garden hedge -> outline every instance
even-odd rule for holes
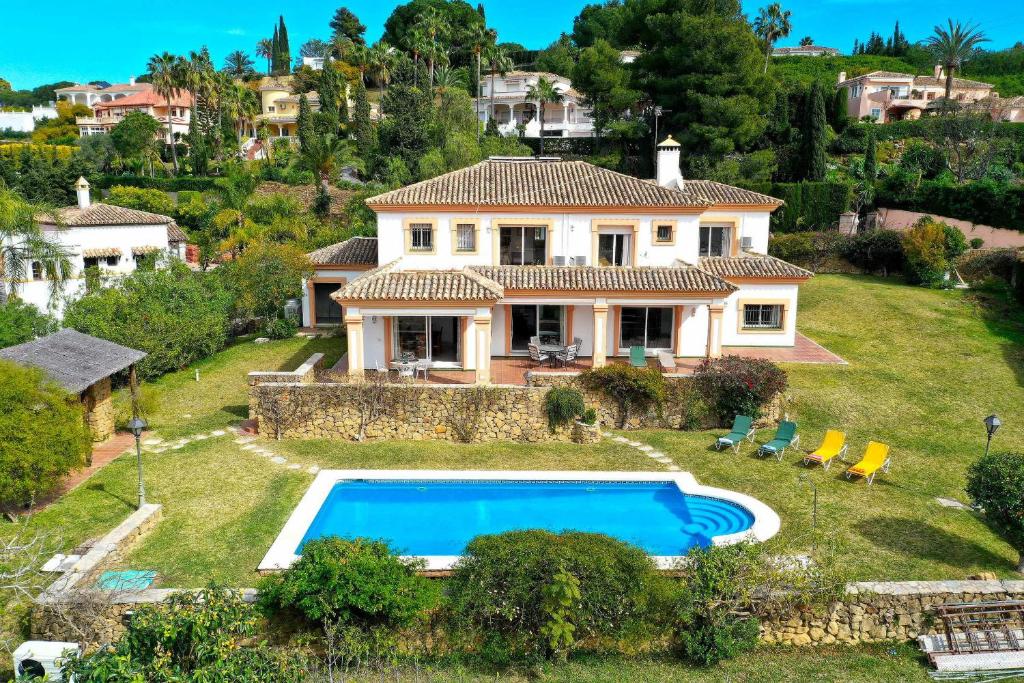
[[[1024,231],[1024,185],[1014,185],[988,180],[975,181],[959,185],[951,185],[940,181],[926,180],[921,182],[916,191],[912,194],[896,191],[883,183],[878,184],[876,199],[877,205],[927,213],[932,215],[959,219],[991,226]]]
[[[852,187],[849,183],[835,182],[815,182],[805,181],[793,183],[764,183],[742,184],[748,189],[775,197],[784,201],[785,205],[773,213],[771,219],[771,228],[773,232],[792,232],[822,230],[837,224],[840,214],[849,210],[852,202]]]
[[[143,176],[102,174],[93,176],[89,179],[94,188],[105,189],[117,185],[148,189],[157,189],[167,191],[195,191],[202,192],[211,190],[214,186],[216,178],[210,177],[181,176],[170,178],[159,178]]]

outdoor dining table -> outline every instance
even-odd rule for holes
[[[541,343],[539,349],[542,353],[548,355],[552,367],[555,367],[557,360],[556,353],[564,352],[567,347],[566,345],[562,344]]]

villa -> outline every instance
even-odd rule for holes
[[[297,137],[297,127],[300,96],[292,93],[292,77],[284,77],[266,78],[261,82],[259,89],[261,104],[261,112],[256,118],[256,124],[265,123],[269,126],[271,138],[288,138]],[[318,111],[320,107],[318,93],[313,91],[306,94],[311,110]]]
[[[878,71],[847,79],[846,72],[839,72],[837,86],[848,90],[848,115],[859,120],[868,117],[878,123],[917,119],[945,97],[945,75],[941,65],[936,65],[932,76],[916,76],[905,73]],[[950,98],[959,103],[970,104],[997,97],[991,84],[954,77]]]
[[[76,184],[78,204],[58,210],[60,227],[52,216],[42,214],[37,220],[47,238],[60,244],[71,260],[72,274],[56,297],[51,297],[51,284],[39,262],[32,262],[16,286],[17,296],[43,311],[61,317],[66,300],[79,296],[84,292],[86,268],[97,268],[104,277],[122,276],[132,272],[146,259],[162,253],[184,258],[186,236],[172,218],[143,211],[100,203],[91,203],[89,183],[81,177]]]
[[[544,137],[594,137],[594,125],[591,116],[591,108],[583,105],[581,94],[572,88],[570,80],[557,74],[540,72],[511,71],[506,74],[483,78],[481,85],[481,121],[485,123],[491,118],[495,118],[499,131],[504,135],[516,135],[519,131],[519,126],[523,126],[525,137],[536,138],[541,136],[538,104],[528,97],[529,90],[542,77],[553,83],[555,88],[563,97],[563,102],[546,104],[544,108]]]
[[[812,276],[808,271],[767,255],[770,215],[782,202],[769,196],[711,181],[682,179],[679,169],[680,146],[669,137],[658,148],[657,180],[638,179],[582,162],[543,158],[496,158],[366,200],[378,217],[378,238],[356,238],[310,254],[318,272],[306,285],[303,310],[305,326],[345,323],[348,337],[348,371],[355,376],[409,353],[437,368],[472,370],[477,382],[490,382],[491,358],[529,357],[531,337],[550,343],[580,344],[576,351],[586,365],[603,366],[611,358],[629,356],[631,347],[642,346],[649,357],[699,358],[720,356],[727,347],[794,347],[799,285]]]
[[[98,134],[108,133],[131,112],[142,112],[156,119],[162,126],[156,135],[156,139],[163,139],[169,144],[172,137],[178,141],[189,132],[193,102],[193,94],[183,90],[171,97],[169,105],[165,97],[156,93],[150,86],[136,93],[93,105],[94,114],[90,116],[78,116],[75,121],[79,128],[80,137]]]
[[[75,104],[83,104],[91,108],[98,104],[112,101],[152,89],[152,85],[145,83],[137,83],[135,78],[131,77],[128,83],[116,84],[78,84],[56,89],[55,94],[58,100],[65,100]]]
[[[815,45],[803,45],[791,47],[778,47],[772,49],[772,57],[799,56],[821,57],[824,56],[839,56],[841,51],[835,48]]]

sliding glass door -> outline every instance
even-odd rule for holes
[[[460,365],[460,329],[459,318],[454,316],[439,316],[433,317],[410,316],[394,318],[395,343],[394,356],[399,359],[403,354],[412,354],[415,358],[428,360],[436,367],[456,367]]]
[[[561,344],[564,338],[564,323],[565,319],[564,306],[554,305],[511,305],[511,353],[527,353],[530,337],[540,337],[541,343]]]
[[[619,350],[626,350],[633,346],[642,346],[648,350],[671,350],[672,344],[674,311],[671,307],[621,307]]]

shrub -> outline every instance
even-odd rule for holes
[[[138,374],[144,378],[153,378],[170,371],[180,369],[223,348],[227,340],[231,299],[216,273],[195,273],[182,263],[172,263],[168,268],[157,270],[137,270],[108,287],[101,287],[69,303],[65,311],[64,324],[68,327],[133,348],[147,352],[148,356],[138,364]]]
[[[837,222],[839,214],[849,210],[853,197],[852,186],[846,182],[816,182],[805,181],[793,183],[741,183],[746,188],[781,199],[786,202],[784,206],[772,214],[771,221],[772,232],[790,232],[826,230]]]
[[[106,202],[115,205],[149,212],[167,216],[174,215],[175,203],[164,191],[156,189],[146,189],[127,186],[116,185],[110,188],[109,194],[106,198]]]
[[[653,407],[660,411],[663,405],[665,396],[665,384],[662,375],[652,368],[636,368],[615,362],[600,368],[587,370],[578,377],[581,385],[588,390],[601,391],[616,402],[619,413],[619,427],[625,427],[632,415],[644,413]]]
[[[973,250],[962,255],[957,262],[958,271],[965,281],[973,285],[994,279],[1004,280],[1007,284],[1012,281],[1014,267],[1018,259],[1017,249],[1009,248],[1003,249]]]
[[[1003,533],[1020,555],[1017,571],[1024,572],[1024,453],[1007,452],[997,453],[993,452],[984,456],[969,467],[967,490],[973,501],[982,508],[985,518]]]
[[[836,231],[783,233],[770,236],[769,243],[769,254],[786,261],[809,269],[813,271],[817,271],[831,260],[839,257],[850,239]]]
[[[51,316],[41,312],[34,306],[15,298],[8,298],[0,307],[0,348],[16,345],[56,332],[58,326],[56,320]]]
[[[290,338],[295,336],[298,330],[299,326],[295,318],[288,316],[278,318],[274,318],[267,321],[264,327],[264,334],[271,339],[281,340]]]
[[[545,398],[545,409],[548,419],[549,427],[553,430],[558,427],[569,423],[584,414],[585,409],[584,398],[579,390],[569,387],[555,387],[548,392]]]
[[[570,617],[576,639],[623,638],[659,628],[664,622],[660,617],[667,587],[646,553],[640,549],[604,535],[578,532],[553,533],[541,530],[526,530],[477,537],[471,541],[446,586],[451,620],[455,629],[479,639],[483,655],[495,661],[542,654],[550,645],[541,632],[552,616],[545,610],[544,592],[561,570],[571,575],[577,580],[580,597]]]
[[[756,419],[762,414],[762,409],[778,394],[786,389],[788,382],[786,372],[770,361],[730,355],[715,359],[705,359],[697,368],[694,375],[694,383],[705,404],[720,425],[730,423],[736,414],[748,415]]]
[[[976,237],[970,240],[969,243],[970,248],[976,250],[981,249],[984,245],[984,239]]]
[[[52,491],[71,470],[84,464],[91,448],[90,434],[84,423],[81,404],[77,399],[49,380],[37,369],[27,368],[0,360],[0,509],[11,508],[32,502]]]
[[[892,272],[899,272],[903,266],[904,256],[902,235],[898,232],[892,230],[880,229],[860,233],[854,236],[843,244],[840,251],[841,255],[852,264],[870,273],[879,272],[886,275]]]
[[[260,582],[259,606],[268,614],[282,611],[295,612],[313,623],[349,625],[365,629],[395,629],[408,626],[420,619],[435,605],[438,595],[430,581],[416,574],[423,564],[404,560],[393,554],[385,542],[360,538],[350,539],[328,537],[308,542],[304,545],[301,558],[282,574],[268,577]]]
[[[956,251],[963,242],[962,234],[946,225],[927,216],[921,218],[903,237],[903,245],[906,265],[905,272],[910,282],[933,286],[941,284],[950,267],[949,257],[951,253]],[[954,231],[959,237],[959,242],[955,239],[950,231]]]
[[[585,424],[593,426],[597,421],[597,414],[594,408],[590,407],[585,409],[580,419]]]
[[[250,246],[243,254],[218,270],[225,283],[234,294],[236,313],[240,317],[263,318],[279,318],[282,314],[286,299],[301,297],[303,293],[302,280],[312,276],[313,268],[306,254],[295,245],[283,245],[266,242],[260,242]]]
[[[167,191],[179,191],[188,190],[201,192],[213,189],[216,178],[196,176],[179,176],[167,178],[126,175],[100,175],[98,176],[90,176],[90,182],[95,189],[106,189],[115,185],[157,189]]]

